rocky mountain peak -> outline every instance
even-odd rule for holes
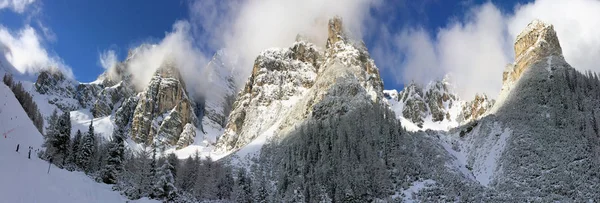
[[[328,35],[327,46],[325,47],[329,48],[337,42],[346,39],[346,37],[343,26],[342,25],[342,21],[341,17],[337,16],[336,16],[329,20],[328,27]]]
[[[49,70],[45,70],[41,71],[36,81],[36,85],[35,86],[37,91],[42,94],[45,94],[51,91],[67,78],[63,75],[60,71],[51,69]]]
[[[503,83],[515,81],[519,78],[525,69],[527,67],[546,57],[553,56],[562,57],[562,49],[555,31],[553,25],[547,24],[539,20],[534,20],[518,35],[514,46],[515,56],[515,64],[507,67],[503,75]]]
[[[449,128],[456,127],[467,122],[478,119],[486,115],[493,105],[495,101],[484,94],[477,94],[473,100],[469,101],[462,100],[455,92],[449,74],[441,80],[436,80],[429,82],[426,86],[413,82],[405,86],[403,90],[399,92],[396,90],[385,90],[384,93],[390,107],[403,122],[409,122],[414,125],[416,129],[411,128],[411,130],[429,129],[438,130],[448,130]]]
[[[195,124],[198,122],[193,109],[192,101],[188,98],[183,81],[177,67],[173,61],[165,60],[163,64],[156,71],[145,90],[139,94],[140,98],[134,112],[131,127],[131,137],[135,142],[148,144],[155,143],[161,145],[184,147],[192,143],[187,135],[182,137],[183,128],[187,123]],[[185,139],[180,141],[180,138]]]
[[[320,49],[315,45],[301,37],[289,48],[273,48],[263,51],[256,59],[250,76],[235,102],[224,133],[217,142],[217,150],[228,151],[238,149],[257,139],[265,139],[265,136],[285,136],[289,129],[293,129],[294,125],[310,119],[323,119],[332,116],[344,115],[357,106],[364,105],[383,104],[383,85],[378,70],[363,43],[357,43],[348,39],[345,33],[341,18],[335,17],[329,21],[327,42],[325,50]]]
[[[515,53],[515,59],[519,59],[522,55],[527,54],[528,50],[533,49],[534,53],[542,57],[547,56],[553,54],[558,55],[562,55],[562,50],[556,33],[554,29],[553,25],[545,23],[539,20],[534,20],[518,35],[516,40],[514,49]]]

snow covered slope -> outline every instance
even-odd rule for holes
[[[0,196],[1,202],[12,202],[16,203],[25,202],[94,202],[102,203],[107,202],[124,202],[129,200],[117,192],[112,190],[110,185],[97,183],[81,172],[71,172],[51,166],[50,173],[47,173],[49,164],[42,160],[38,159],[35,151],[41,148],[43,138],[33,125],[8,87],[0,83],[0,95],[2,102],[0,109],[0,131],[2,135],[0,139],[0,187]],[[28,150],[29,146],[34,147],[30,159],[28,159]],[[129,201],[132,202],[152,202],[147,200]],[[17,144],[21,146],[19,152],[15,152]]]
[[[528,26],[515,43],[515,62],[507,67],[503,76],[503,88],[497,102],[488,116],[446,132],[441,132],[446,150],[456,158],[454,166],[462,168],[465,176],[472,176],[479,184],[499,193],[494,199],[501,201],[518,202],[592,202],[599,199],[600,173],[600,117],[600,82],[597,75],[591,73],[583,74],[575,70],[565,61],[553,26],[539,21],[533,21]]]

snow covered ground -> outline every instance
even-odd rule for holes
[[[0,83],[0,98],[2,98],[0,106],[0,132],[2,136],[0,140],[0,196],[1,202],[17,203],[22,202],[96,202],[100,203],[111,202],[156,202],[146,199],[132,201],[112,190],[110,185],[98,183],[81,172],[71,172],[51,166],[50,173],[47,173],[49,164],[37,158],[35,151],[41,148],[43,138],[29,119],[8,87]],[[31,159],[27,159],[29,146],[33,147]],[[21,146],[19,152],[15,152],[17,144]]]

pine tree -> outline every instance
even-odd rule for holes
[[[44,139],[43,147],[47,147],[44,154],[44,158],[50,159],[49,158],[54,156],[57,152],[57,151],[53,143],[55,143],[58,136],[58,130],[56,129],[59,118],[56,109],[55,109],[51,115],[48,121],[49,121],[48,125],[46,129],[46,133]]]
[[[96,146],[95,136],[93,124],[93,119],[90,123],[88,132],[86,134],[82,140],[80,148],[81,149],[78,158],[78,166],[82,169],[87,173],[91,172],[92,167],[91,166],[91,159],[94,155],[95,150]]]
[[[251,179],[249,179],[245,168],[241,167],[243,168],[238,169],[238,172],[236,177],[237,179],[234,186],[232,199],[234,202],[243,203],[248,203],[253,202],[252,184]]]
[[[68,154],[70,141],[70,115],[67,111],[62,115],[60,117],[55,109],[49,120],[50,121],[46,131],[45,141],[43,146],[46,147],[45,158],[51,158],[56,161],[53,163],[60,163],[59,168],[65,165]]]
[[[148,177],[150,181],[150,183],[152,183],[156,182],[157,172],[157,151],[156,146],[154,143],[152,146],[152,157],[150,161],[150,172],[148,175]],[[150,197],[152,198],[156,198],[154,195],[154,194],[151,190],[150,193]]]
[[[161,168],[157,171],[156,182],[154,186],[154,198],[162,199],[164,200],[171,201],[175,198],[176,194],[176,189],[174,183],[174,178],[171,172],[174,170],[174,166],[170,164],[169,160],[165,160]]]
[[[71,140],[70,148],[70,152],[68,157],[67,162],[71,170],[75,170],[77,167],[77,157],[80,151],[81,142],[82,138],[82,134],[80,130],[77,130],[75,137]]]
[[[117,183],[117,178],[119,174],[123,171],[124,148],[124,144],[122,138],[122,136],[118,135],[113,135],[113,139],[110,144],[109,149],[108,155],[106,163],[102,169],[101,174],[101,178],[103,182],[109,184],[113,184]]]
[[[167,156],[167,161],[173,166],[171,172],[173,176],[173,177],[177,177],[177,170],[179,167],[179,158],[173,153],[169,153]]]
[[[64,166],[66,163],[67,157],[69,156],[69,152],[71,128],[70,113],[69,111],[66,111],[60,116],[57,128],[59,132],[59,135],[56,140],[56,145],[55,145],[60,155],[62,163],[61,165]]]
[[[192,190],[195,186],[196,181],[197,177],[198,165],[196,165],[194,160],[190,155],[181,165],[179,170],[177,170],[177,174],[176,178],[177,187],[184,191],[191,193],[192,193]]]

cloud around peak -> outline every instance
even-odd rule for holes
[[[460,96],[466,99],[472,98],[477,93],[485,93],[494,99],[500,90],[502,83],[502,73],[506,64],[513,62],[514,56],[513,45],[517,35],[535,18],[554,25],[556,31],[562,47],[565,58],[573,67],[581,71],[591,70],[596,72],[600,71],[600,66],[596,65],[595,60],[600,54],[600,33],[600,12],[600,2],[592,0],[574,0],[570,1],[550,0],[538,0],[527,4],[516,5],[513,12],[503,13],[497,6],[490,2],[479,5],[471,6],[464,17],[447,21],[446,26],[434,31],[424,29],[420,26],[408,27],[396,33],[388,33],[380,36],[384,37],[374,45],[374,56],[378,64],[384,64],[385,71],[394,74],[397,83],[408,83],[412,81],[423,84],[433,80],[439,80],[444,74],[451,74]]]
[[[4,59],[8,62],[21,74],[34,74],[42,70],[50,68],[55,68],[61,71],[68,77],[72,78],[73,74],[70,67],[69,67],[58,57],[48,52],[43,45],[43,40],[35,29],[30,26],[26,26],[18,31],[14,32],[7,28],[0,25],[0,47],[1,45],[0,53]]]

